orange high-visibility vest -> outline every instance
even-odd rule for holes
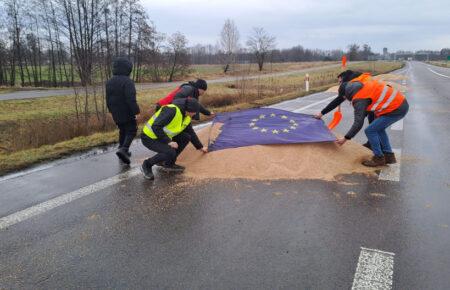
[[[377,117],[383,115],[387,114],[395,110],[400,107],[403,102],[405,98],[398,90],[394,88],[383,82],[373,79],[369,73],[364,73],[358,77],[351,80],[350,82],[359,82],[363,84],[363,86],[353,97],[352,101],[359,99],[370,99],[372,100],[371,104],[367,107],[367,111],[373,111]]]

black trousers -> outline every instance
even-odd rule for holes
[[[118,123],[117,125],[119,129],[119,148],[123,148],[127,151],[128,151],[131,144],[137,133],[137,124],[135,119],[124,123]]]
[[[141,140],[144,146],[150,150],[158,153],[152,157],[145,160],[143,165],[148,168],[163,161],[168,166],[175,164],[176,160],[179,155],[189,143],[191,139],[190,135],[184,132],[183,132],[171,139],[178,144],[177,150],[169,146],[169,145],[153,139],[149,137],[144,134],[141,134]]]

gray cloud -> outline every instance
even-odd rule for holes
[[[393,1],[381,0],[370,3],[366,1],[342,1],[281,0],[275,1],[237,0],[179,0],[146,1],[142,3],[159,31],[170,34],[178,30],[187,36],[191,45],[198,43],[205,44],[215,44],[226,17],[234,20],[241,34],[241,42],[245,43],[246,38],[250,35],[253,27],[264,27],[268,32],[277,37],[278,48],[285,48],[300,44],[309,48],[333,49],[338,48],[345,49],[349,43],[368,44],[376,51],[380,51],[384,47],[388,47],[391,52],[396,50],[439,49],[450,46],[450,18],[448,14],[450,10],[450,0]]]

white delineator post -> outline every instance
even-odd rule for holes
[[[309,90],[309,74],[306,74],[305,79],[305,91],[308,92]]]

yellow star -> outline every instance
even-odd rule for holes
[[[294,130],[298,127],[293,126],[291,126],[290,129]]]
[[[295,123],[295,120],[292,120],[291,118],[290,123]]]
[[[279,134],[279,131],[277,130],[272,130],[272,133],[275,134]]]
[[[267,129],[263,128],[261,130],[262,134],[263,133],[267,132]]]
[[[283,132],[287,133],[291,132],[287,129],[284,129]]]
[[[255,122],[259,121],[259,119],[253,119],[250,121]]]
[[[249,126],[252,127],[256,125],[255,123],[250,123]]]
[[[277,115],[273,113],[269,115],[271,116],[269,117],[275,117]]]
[[[284,115],[282,115],[281,118],[283,119],[287,119],[288,117]]]
[[[264,113],[263,115],[262,113],[259,117],[259,119],[264,119],[265,117]]]
[[[258,128],[260,127],[256,127],[256,126],[251,129],[256,130],[260,129]]]
[[[293,123],[292,125],[297,127],[299,125],[297,123]]]

